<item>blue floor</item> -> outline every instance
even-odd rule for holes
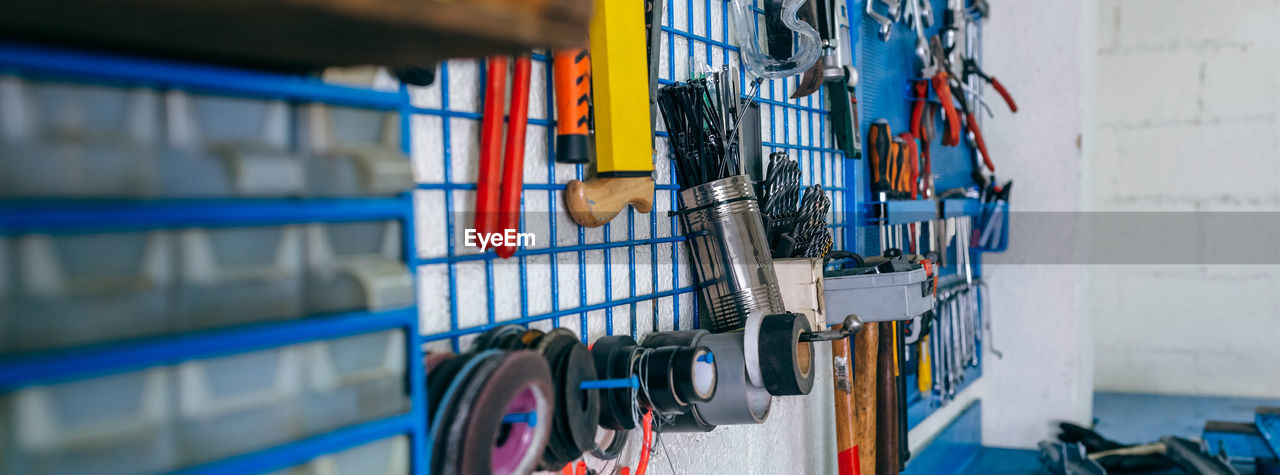
[[[1094,394],[1094,414],[1099,434],[1121,443],[1142,443],[1154,441],[1165,435],[1199,438],[1206,420],[1246,422],[1253,421],[1255,408],[1259,406],[1280,406],[1280,399],[1258,399],[1137,394],[1100,392]],[[981,447],[974,458],[958,472],[969,474],[1031,474],[1042,473],[1037,451]]]
[[[1039,474],[1043,470],[1037,451],[987,447],[983,447],[978,452],[976,457],[965,468],[962,473],[977,475],[989,475]]]
[[[1097,423],[1096,430],[1104,436],[1122,443],[1143,443],[1153,441],[1164,435],[1174,435],[1199,438],[1206,421],[1211,420],[1234,422],[1253,422],[1256,407],[1262,406],[1280,406],[1280,399],[1260,399],[1157,395],[1099,392],[1094,395],[1094,416]]]

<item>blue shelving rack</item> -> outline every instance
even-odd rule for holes
[[[240,473],[263,472],[301,464],[316,457],[397,435],[409,435],[413,454],[426,453],[425,387],[416,307],[376,312],[357,312],[243,326],[172,336],[162,336],[0,357],[0,394],[29,386],[84,379],[191,360],[392,329],[402,329],[408,339],[406,361],[410,409],[404,413],[183,470],[194,473]],[[29,233],[74,234],[103,231],[276,224],[395,220],[401,222],[406,260],[413,266],[414,216],[410,194],[387,198],[261,199],[49,200],[0,201],[0,236]],[[383,91],[326,84],[316,79],[221,67],[79,51],[16,43],[0,43],[0,72],[38,80],[182,90],[209,94],[310,103],[314,102],[400,112],[402,129],[408,131],[410,108],[408,90]],[[426,474],[427,460],[414,456],[412,472]],[[403,134],[402,146],[407,153],[410,142],[408,134]]]

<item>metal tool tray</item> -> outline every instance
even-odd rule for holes
[[[902,272],[850,275],[850,271],[836,271],[824,273],[824,297],[827,308],[826,317],[828,325],[840,324],[847,315],[856,313],[863,322],[909,320],[931,309],[934,304],[934,297],[929,287],[930,281],[924,268]]]

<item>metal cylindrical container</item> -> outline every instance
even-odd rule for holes
[[[681,214],[688,245],[692,255],[694,276],[698,283],[700,297],[708,310],[712,332],[725,332],[743,328],[748,317],[756,313],[771,314],[784,312],[767,237],[751,181],[747,175],[737,175],[690,188],[681,192],[683,208]]]

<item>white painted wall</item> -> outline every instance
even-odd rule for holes
[[[1015,180],[1011,208],[1014,214],[1012,247],[1007,255],[989,254],[984,263],[984,279],[990,284],[989,300],[994,346],[1004,353],[1002,359],[986,354],[983,393],[983,439],[985,445],[1029,448],[1056,433],[1054,423],[1062,419],[1085,423],[1091,418],[1092,370],[1091,331],[1081,303],[1083,267],[1029,262],[1034,249],[1073,247],[1078,236],[1070,225],[1055,233],[1038,233],[1038,239],[1019,239],[1018,223],[1044,212],[1078,211],[1083,205],[1083,172],[1088,161],[1092,110],[1090,73],[1094,61],[1091,43],[1095,2],[991,1],[991,14],[984,31],[984,68],[1002,81],[1016,97],[1021,111],[1012,115],[992,91],[994,118],[983,123],[987,143],[1001,178]]]
[[[1097,39],[1097,99],[1098,109],[1096,166],[1091,167],[1091,204],[1099,211],[1197,212],[1202,217],[1232,211],[1277,211],[1280,207],[1280,137],[1280,84],[1276,83],[1280,66],[1280,2],[1269,0],[1196,1],[1192,0],[1099,0]],[[1277,305],[1280,268],[1274,265],[1163,265],[1159,266],[1095,266],[1088,269],[1096,349],[1095,371],[1097,390],[1237,396],[1273,397],[1280,393],[1280,309]],[[1202,239],[1199,251],[1232,244],[1232,236],[1247,241],[1247,236],[1226,234],[1227,239]],[[1207,228],[1191,225],[1184,232],[1203,234]],[[1274,221],[1274,214],[1260,217]]]

